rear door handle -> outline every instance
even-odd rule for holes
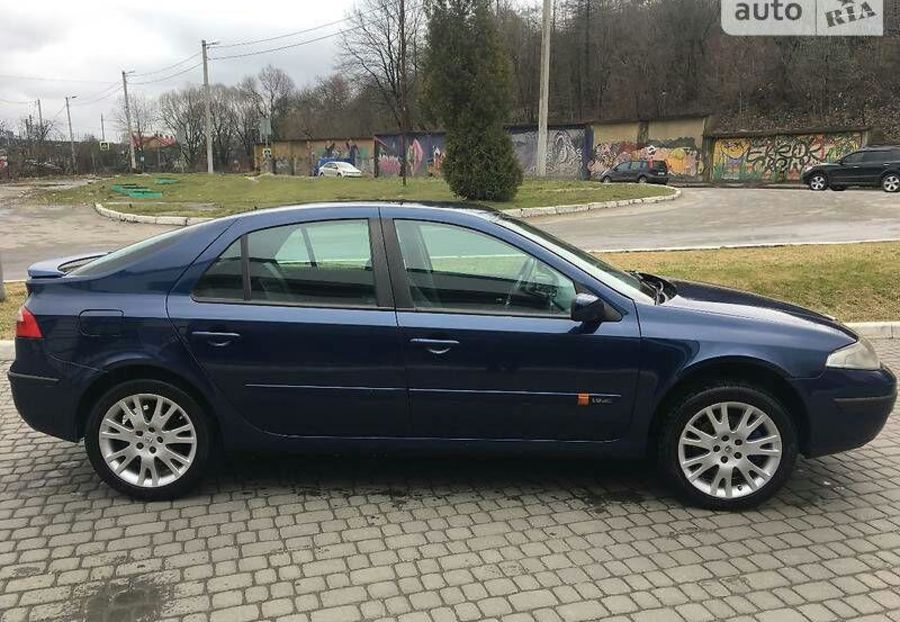
[[[410,339],[411,344],[422,346],[430,352],[434,354],[444,354],[454,347],[459,345],[459,341],[450,339],[439,339],[417,338]]]
[[[192,331],[192,337],[199,339],[204,339],[210,345],[216,347],[223,347],[228,345],[240,338],[240,334],[232,332],[198,331]]]

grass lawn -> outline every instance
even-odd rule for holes
[[[24,283],[6,283],[6,300],[0,303],[0,340],[12,339],[15,331],[15,324],[17,311],[23,302],[26,296],[25,287]]]
[[[895,286],[895,267],[900,264],[900,242],[718,250],[618,253],[602,254],[604,259],[626,269],[635,269],[662,275],[725,285],[796,303],[837,317],[843,321],[894,321],[900,319],[900,289]],[[7,283],[7,300],[0,304],[0,339],[12,339],[14,331],[15,313],[26,297],[23,283]]]
[[[896,283],[896,268],[900,263],[900,243],[874,243],[692,251],[613,253],[602,254],[603,258],[626,269],[635,269],[660,275],[724,285],[795,303],[836,317],[843,321],[900,321],[900,290]]]
[[[399,178],[371,178],[349,179],[265,175],[251,178],[235,174],[210,176],[205,174],[167,175],[167,178],[177,179],[178,183],[158,186],[153,175],[125,176],[105,179],[85,186],[67,190],[47,190],[35,195],[41,202],[62,203],[103,203],[112,209],[140,214],[218,216],[260,208],[318,201],[379,199],[432,200],[455,200],[443,179],[412,178],[405,189]],[[514,200],[508,203],[486,203],[501,209],[550,206],[647,197],[670,194],[673,190],[661,186],[626,184],[603,184],[588,181],[526,180]],[[113,191],[110,186],[121,183],[136,183],[164,193],[162,198],[129,198]]]

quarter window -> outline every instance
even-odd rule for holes
[[[247,235],[247,248],[250,291],[250,300],[262,303],[295,304],[314,306],[376,306],[375,284],[368,221],[361,219],[316,222],[276,227],[253,232]],[[202,298],[243,299],[240,242],[236,241],[214,262],[195,287],[195,296]]]
[[[407,274],[412,300],[417,308],[428,310],[444,310],[475,313],[520,314],[568,317],[576,292],[575,284],[564,275],[538,259],[503,241],[476,231],[452,225],[398,219],[395,224]]]

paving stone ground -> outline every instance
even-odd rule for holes
[[[738,514],[716,513],[685,507],[660,486],[652,470],[642,464],[548,459],[365,456],[333,458],[237,457],[219,465],[197,493],[176,502],[138,503],[114,494],[95,477],[80,446],[35,434],[16,415],[2,366],[0,372],[0,620],[130,620],[351,622],[380,619],[411,621],[487,620],[548,622],[611,619],[641,621],[740,619],[760,622],[900,619],[900,420],[896,412],[879,438],[865,448],[832,457],[801,461],[784,491],[760,510]],[[900,341],[876,344],[888,364],[900,370]]]

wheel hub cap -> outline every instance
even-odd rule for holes
[[[136,486],[154,488],[170,484],[182,476],[190,468],[196,453],[197,439],[195,427],[185,411],[170,399],[154,394],[137,394],[120,399],[104,415],[99,428],[99,445],[101,454],[109,467],[120,479]]]
[[[782,455],[782,441],[780,433],[773,420],[759,408],[742,402],[721,402],[703,409],[692,417],[682,431],[678,443],[678,460],[683,474],[692,486],[703,493],[714,497],[731,499],[749,495],[767,484],[777,471]]]

